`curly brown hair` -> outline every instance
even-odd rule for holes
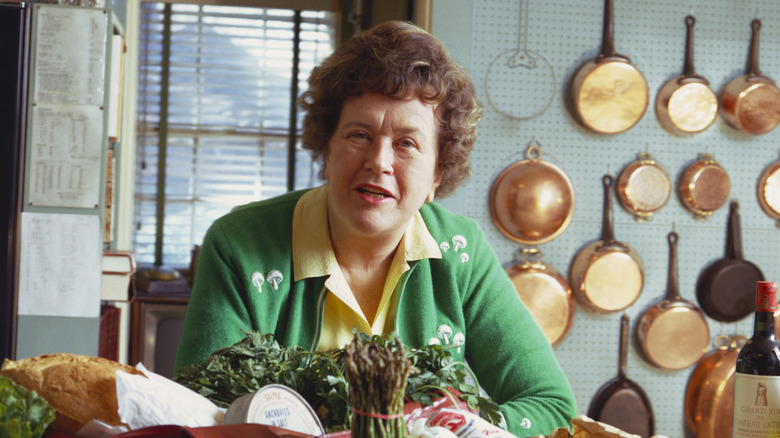
[[[306,113],[303,125],[303,147],[311,151],[314,159],[324,164],[329,141],[335,131],[344,99],[368,93],[378,93],[400,99],[416,95],[424,101],[438,106],[439,123],[437,168],[441,175],[441,183],[436,192],[436,198],[442,198],[452,193],[471,173],[469,157],[476,140],[476,126],[482,116],[482,109],[477,102],[475,88],[466,71],[448,55],[441,42],[424,30],[408,22],[390,21],[379,25],[369,30],[360,32],[342,44],[318,66],[314,68],[308,80],[309,88],[300,98],[300,104]]]

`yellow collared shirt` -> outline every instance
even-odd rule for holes
[[[319,349],[342,348],[353,339],[353,327],[362,333],[376,334],[391,333],[394,329],[396,303],[394,292],[401,275],[410,269],[409,261],[419,260],[427,258],[441,258],[441,253],[436,242],[430,234],[419,212],[410,221],[395,254],[383,288],[381,301],[374,320],[369,323],[345,279],[338,263],[329,237],[327,200],[329,185],[325,184],[303,195],[295,207],[292,228],[292,243],[294,282],[307,278],[329,276],[324,285],[331,293],[326,296]]]

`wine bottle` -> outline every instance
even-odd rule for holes
[[[774,313],[777,309],[778,295],[778,282],[758,281],[756,287],[754,333],[738,354],[735,371],[735,390],[733,418],[733,438],[753,438],[780,437],[780,344],[774,332]]]

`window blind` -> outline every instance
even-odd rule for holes
[[[193,245],[200,244],[210,223],[237,205],[282,194],[291,188],[300,189],[319,184],[317,166],[296,139],[300,131],[302,115],[291,110],[295,85],[303,92],[311,69],[332,52],[335,41],[336,16],[328,12],[209,5],[142,3],[138,94],[137,151],[134,246],[139,262],[173,266],[187,266]],[[293,71],[298,73],[297,84],[292,83]],[[288,184],[288,173],[293,182],[292,187]]]

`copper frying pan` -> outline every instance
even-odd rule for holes
[[[645,113],[649,100],[649,90],[646,79],[638,69],[632,65],[630,59],[615,52],[614,41],[613,4],[612,0],[605,0],[603,33],[601,53],[594,59],[587,62],[578,69],[571,82],[571,92],[573,108],[576,118],[588,129],[599,134],[614,134],[623,132],[636,125]]]
[[[757,186],[757,192],[759,203],[762,209],[770,218],[774,219],[777,227],[780,227],[780,160],[777,160],[764,169],[759,179]]]
[[[709,154],[700,154],[696,160],[685,168],[678,181],[678,193],[683,206],[692,213],[697,220],[706,220],[717,210],[726,204],[730,195],[731,185],[729,176],[725,169]]]
[[[636,159],[625,167],[618,176],[616,190],[619,201],[622,207],[632,214],[637,222],[647,222],[652,215],[666,205],[671,193],[671,181],[666,173],[649,153],[638,153]]]
[[[626,432],[632,433],[646,438],[654,435],[654,416],[651,403],[645,392],[638,384],[627,377],[626,372],[628,348],[629,317],[623,313],[620,323],[620,338],[618,375],[601,386],[591,401],[588,410],[587,416],[597,421],[611,425]]]
[[[743,336],[731,336],[721,335],[716,340],[716,348],[701,359],[690,375],[686,387],[684,401],[685,431],[686,437],[705,438],[713,438],[728,437],[732,436],[734,376],[737,355],[747,339]]]
[[[547,242],[557,237],[566,230],[573,216],[575,199],[573,187],[568,177],[559,167],[542,159],[542,152],[534,140],[526,151],[527,159],[516,162],[504,169],[495,180],[491,189],[490,200],[491,214],[497,228],[507,237],[519,243],[527,245],[535,245]]]
[[[677,261],[677,246],[680,236],[672,230],[667,237],[669,248],[669,260],[666,298],[646,310],[640,317],[636,326],[636,335],[637,343],[644,358],[651,364],[664,369],[677,370],[689,367],[698,361],[707,351],[710,338],[709,328],[704,313],[691,302],[680,297]]]
[[[570,286],[564,277],[557,270],[541,261],[542,251],[536,248],[524,248],[519,252],[520,260],[505,269],[518,294],[550,342],[552,346],[557,346],[564,340],[570,329],[574,318],[576,308]]]
[[[695,18],[690,15],[685,18],[687,33],[685,51],[684,70],[682,75],[676,77],[665,83],[658,93],[656,101],[656,114],[662,126],[668,131],[674,134],[682,135],[700,132],[709,127],[716,118],[718,110],[718,98],[706,79],[695,72],[693,56],[693,34]]]
[[[780,91],[772,79],[762,74],[759,68],[759,32],[762,25],[760,19],[754,19],[751,24],[752,34],[748,57],[747,68],[744,74],[735,78],[728,82],[723,91],[721,100],[724,119],[733,127],[749,134],[765,134],[774,129],[780,121]]]
[[[644,275],[641,257],[635,249],[615,239],[612,220],[612,191],[613,179],[611,175],[604,175],[602,179],[604,190],[604,201],[601,240],[591,243],[579,251],[570,265],[569,276],[571,286],[575,296],[586,310],[597,313],[609,313],[625,309],[635,302],[641,293],[644,282]]]
[[[696,287],[698,303],[707,316],[722,322],[736,322],[753,313],[755,308],[754,291],[756,281],[764,281],[764,276],[759,267],[744,258],[743,253],[739,215],[738,211],[739,203],[734,199],[730,205],[730,210],[727,226],[726,253],[724,257],[717,260],[708,266],[700,273]]]

